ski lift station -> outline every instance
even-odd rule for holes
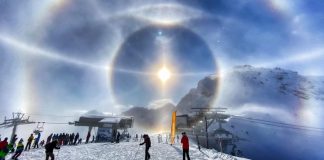
[[[91,131],[94,127],[98,127],[97,135],[96,140],[98,142],[109,141],[113,141],[115,136],[117,132],[117,130],[123,130],[123,134],[129,132],[127,131],[128,129],[133,127],[133,117],[124,116],[108,115],[105,114],[100,112],[95,111],[91,111],[79,117],[78,121],[71,122],[69,123],[70,125],[81,126],[89,127],[89,128],[88,132],[92,132]]]

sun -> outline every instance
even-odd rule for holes
[[[171,78],[171,73],[169,69],[165,66],[164,66],[158,71],[158,75],[157,73],[159,80],[160,78],[161,82],[165,83],[167,81]]]

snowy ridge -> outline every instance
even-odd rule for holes
[[[255,68],[248,65],[240,66],[235,67],[234,71],[227,76],[241,76],[242,80],[248,83],[252,83],[257,86],[264,85],[276,89],[280,92],[284,94],[291,94],[303,99],[308,99],[312,98],[318,100],[324,100],[324,86],[323,88],[324,80],[322,77],[309,77],[300,75],[296,72],[279,68],[270,69],[266,68]]]
[[[296,72],[279,68],[275,68],[271,69],[267,68],[258,68],[248,65],[236,66],[233,70],[225,74],[221,77],[214,75],[208,76],[201,80],[199,82],[196,88],[191,89],[180,101],[177,106],[177,109],[182,113],[190,113],[190,108],[212,106],[212,105],[234,107],[241,106],[247,103],[263,104],[281,106],[288,106],[288,108],[293,108],[303,101],[313,100],[318,101],[324,101],[324,77],[309,77],[300,75]],[[216,98],[216,103],[213,102]]]

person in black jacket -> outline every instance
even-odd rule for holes
[[[116,141],[116,143],[119,143],[120,139],[120,134],[121,133],[117,132]]]
[[[150,159],[150,155],[148,151],[149,151],[149,149],[151,146],[151,142],[149,136],[146,134],[143,135],[144,141],[144,142],[139,145],[141,145],[145,144],[145,160],[149,160]]]
[[[58,141],[56,140],[52,141],[52,142],[45,145],[46,152],[45,150],[46,156],[46,160],[49,160],[49,157],[51,157],[51,160],[54,160],[55,156],[54,158],[53,150],[55,149],[59,149],[61,148],[56,145],[58,145]]]

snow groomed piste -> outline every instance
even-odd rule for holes
[[[139,146],[139,142],[135,142],[131,140],[129,143],[125,141],[120,143],[97,143],[83,144],[75,146],[62,146],[60,150],[55,150],[54,153],[56,157],[56,160],[140,160],[144,159],[144,146]],[[153,160],[178,160],[182,159],[182,151],[181,144],[176,141],[174,145],[163,143],[157,143],[157,136],[151,136],[152,146],[150,150],[151,158]],[[197,145],[191,143],[190,148],[190,153],[191,159],[196,160],[244,160],[244,158],[240,158],[236,157],[226,154],[218,152],[213,149],[204,149],[198,150]],[[43,148],[39,149],[32,149],[28,151],[23,152],[19,160],[41,160],[45,159],[44,149]],[[8,157],[12,156],[10,154]]]

